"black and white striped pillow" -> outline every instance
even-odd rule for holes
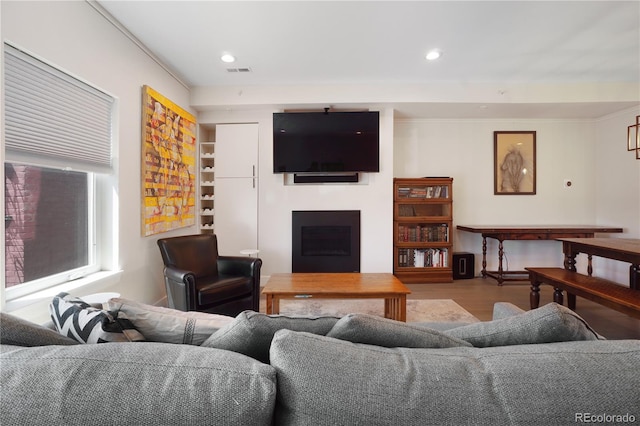
[[[128,342],[146,340],[135,328],[131,322],[123,315],[114,315],[110,312],[93,307],[81,299],[63,292],[54,297],[49,307],[52,320],[58,332],[63,335],[83,343]]]

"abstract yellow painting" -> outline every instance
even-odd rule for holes
[[[148,86],[143,86],[142,141],[142,235],[146,236],[161,233],[195,224],[195,192],[196,140],[196,118],[191,114]]]

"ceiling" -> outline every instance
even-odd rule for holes
[[[545,85],[638,83],[640,79],[640,1],[584,1],[256,1],[129,1],[97,0],[98,4],[139,40],[189,87],[226,87],[341,85],[455,85],[462,88],[491,84],[516,84],[540,87]],[[640,93],[625,99],[609,99],[605,102],[574,102],[570,105],[528,103],[487,107],[473,102],[434,103],[408,102],[403,104],[406,116],[432,116],[435,111],[444,116],[478,115],[488,108],[494,114],[513,115],[515,110],[528,116],[543,116],[557,110],[567,117],[596,117],[639,104]],[[438,61],[428,62],[424,56],[430,49],[441,49],[442,55]],[[224,53],[231,53],[238,59],[232,64],[223,63],[219,57]],[[247,68],[249,72],[235,72],[239,68]]]

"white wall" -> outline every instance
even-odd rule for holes
[[[273,173],[272,140],[272,114],[275,110],[243,110],[228,112],[213,112],[201,113],[199,117],[200,124],[255,122],[259,122],[259,200],[258,247],[260,251],[259,256],[263,260],[262,275],[266,277],[274,273],[291,271],[291,211],[296,210],[361,210],[361,272],[392,272],[392,223],[393,135],[393,110],[380,110],[380,172],[366,174],[363,184],[302,184],[286,185],[284,175]]]
[[[141,179],[141,114],[142,86],[147,84],[184,108],[189,107],[189,90],[173,78],[86,2],[78,1],[0,2],[2,39],[33,54],[107,92],[117,99],[117,124],[115,158],[117,182],[117,234],[118,240],[116,266],[122,270],[117,279],[85,288],[76,292],[79,296],[99,291],[116,291],[126,297],[153,304],[165,297],[161,257],[155,242],[159,237],[141,237]],[[48,299],[14,312],[20,316],[38,321],[46,320]],[[161,236],[198,232],[195,226]]]

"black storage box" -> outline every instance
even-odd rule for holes
[[[453,280],[462,279],[472,279],[475,275],[475,260],[473,253],[463,252],[453,253]]]

